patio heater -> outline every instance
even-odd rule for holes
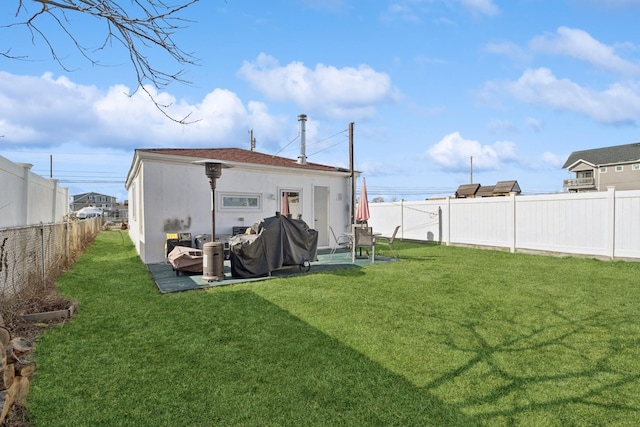
[[[224,280],[224,243],[216,241],[215,212],[215,196],[216,180],[221,177],[223,164],[216,162],[205,162],[205,175],[210,179],[211,195],[211,242],[208,242],[203,245],[203,273],[202,280],[207,282]]]

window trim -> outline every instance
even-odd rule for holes
[[[232,211],[262,211],[262,194],[258,193],[225,192],[223,192],[218,194],[218,202],[217,206],[219,210]],[[225,204],[225,200],[230,198],[247,199],[256,199],[256,206],[252,206],[248,204],[243,206],[234,205],[230,206]]]
[[[614,170],[616,171],[614,172],[623,172],[624,170],[624,166],[622,165],[616,165]]]
[[[599,171],[601,172],[599,173],[607,173],[607,167],[600,167]]]
[[[640,163],[634,163],[636,164],[632,164],[632,170],[635,171],[640,171]]]
[[[278,199],[279,197],[278,206],[278,210],[280,211],[282,207],[282,197],[284,192],[293,193],[298,193],[298,204],[299,214],[302,215],[303,199],[303,189],[300,187],[297,188],[293,187],[278,187]]]

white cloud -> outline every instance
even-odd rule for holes
[[[494,119],[489,122],[487,127],[490,132],[495,133],[518,133],[519,131],[518,127],[514,124],[506,120],[502,120]]]
[[[361,65],[356,68],[352,67],[338,68],[321,64],[316,65],[315,69],[310,69],[300,62],[294,62],[282,67],[275,58],[261,53],[254,62],[245,62],[239,72],[250,84],[270,99],[278,101],[290,101],[295,103],[301,111],[327,117],[346,120],[371,118],[376,115],[376,105],[397,101],[400,96],[396,88],[394,88],[388,75],[377,71],[366,65]]]
[[[432,5],[442,4],[448,9],[453,2],[438,0],[398,0],[390,3],[387,10],[382,15],[383,19],[392,18],[398,18],[411,23],[418,23],[422,21],[422,16],[431,13],[438,13],[438,8]],[[459,4],[464,9],[474,15],[478,15],[495,16],[499,14],[500,10],[493,0],[456,0],[455,3]],[[434,21],[448,25],[455,25],[454,21],[444,16],[441,16]]]
[[[511,42],[492,42],[486,44],[484,48],[485,51],[490,53],[504,55],[514,60],[521,61],[528,61],[531,59],[531,55],[515,43]]]
[[[420,22],[420,18],[411,5],[404,3],[396,2],[390,4],[388,8],[386,16],[396,16],[400,18],[405,21],[416,23]]]
[[[491,93],[498,97],[507,94],[519,101],[528,104],[548,106],[560,110],[571,111],[583,114],[601,123],[612,124],[637,123],[640,119],[640,97],[639,88],[632,83],[627,84],[617,83],[610,85],[606,90],[598,91],[584,87],[568,79],[559,79],[547,68],[527,69],[518,80],[505,82],[490,82],[485,87],[487,93]]]
[[[563,155],[563,156],[555,154],[555,153],[548,152],[544,152],[542,156],[542,158],[543,162],[548,164],[553,167],[557,168],[561,168],[564,163],[568,157],[567,155]]]
[[[469,169],[472,156],[473,158],[473,168],[479,170],[497,170],[503,168],[504,164],[516,161],[517,159],[515,143],[508,141],[499,141],[491,145],[482,145],[478,141],[465,139],[461,136],[459,132],[454,132],[446,136],[427,150],[427,157],[434,162],[441,168],[445,170],[456,171],[464,171]]]
[[[493,16],[498,15],[500,11],[497,5],[491,0],[460,0],[460,3],[465,7],[471,11],[475,13],[480,13],[489,16]]]
[[[537,133],[541,132],[544,128],[545,125],[544,122],[538,119],[529,117],[525,119],[525,125],[532,130]]]
[[[53,78],[50,73],[39,77],[14,75],[0,71],[0,135],[4,135],[2,142],[4,146],[56,146],[68,142],[75,142],[88,147],[136,148],[152,146],[158,147],[237,146],[248,141],[247,131],[252,128],[262,147],[276,148],[285,137],[282,131],[288,131],[288,122],[285,118],[271,115],[263,103],[255,101],[244,103],[234,92],[215,88],[198,103],[191,105],[166,92],[158,92],[151,87],[147,88],[159,104],[170,105],[166,112],[175,118],[182,118],[188,115],[195,123],[188,125],[182,125],[168,119],[156,107],[144,91],[140,90],[132,94],[130,89],[122,85],[116,85],[103,92],[94,87],[77,84],[65,77]]]
[[[629,76],[640,76],[640,64],[626,60],[617,55],[614,48],[606,45],[593,38],[590,34],[583,30],[564,27],[560,27],[555,34],[549,34],[542,36],[536,37],[530,41],[529,46],[532,50],[547,53],[572,57],[590,64],[598,68],[619,74]]]

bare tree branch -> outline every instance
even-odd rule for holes
[[[158,89],[162,89],[172,82],[190,83],[183,78],[184,69],[169,72],[154,65],[145,53],[152,49],[162,51],[182,66],[196,65],[196,61],[192,53],[185,51],[172,40],[175,33],[187,27],[190,21],[179,17],[180,13],[200,0],[177,0],[179,4],[171,4],[164,0],[17,0],[15,21],[1,27],[9,27],[24,26],[30,31],[33,44],[38,39],[42,40],[48,48],[51,56],[65,71],[69,71],[57,51],[48,34],[39,23],[46,17],[51,18],[85,59],[93,65],[101,65],[94,57],[95,53],[117,43],[122,45],[129,52],[129,60],[135,72],[138,85],[134,93],[141,89],[150,97],[158,109],[167,117],[179,123],[187,123],[187,117],[180,119],[173,118],[166,112],[170,105],[161,105],[145,86],[149,84]],[[78,14],[95,18],[104,25],[104,39],[101,45],[92,49],[85,46],[73,30],[69,14]],[[10,49],[0,52],[0,56],[11,59],[25,59],[25,56],[14,56]],[[28,11],[27,3],[39,5],[38,11]]]

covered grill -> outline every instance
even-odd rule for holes
[[[242,234],[234,236],[230,239],[230,249],[231,271],[233,277],[240,278],[258,277],[270,275],[272,271],[288,266],[299,266],[310,269],[310,262],[317,260],[317,253],[318,235],[316,230],[310,229],[304,221],[296,219],[292,219],[282,215],[277,215],[263,220],[251,227],[256,234]]]

